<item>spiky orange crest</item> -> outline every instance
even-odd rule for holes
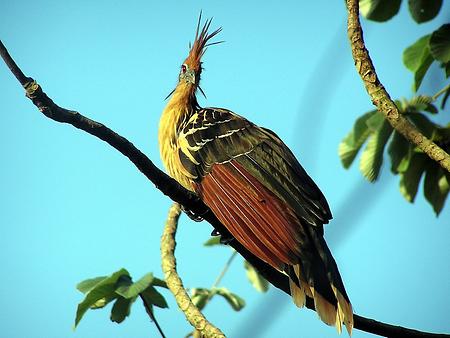
[[[223,29],[221,27],[217,29],[211,33],[207,33],[213,19],[207,19],[200,32],[201,13],[200,12],[196,33],[195,39],[190,50],[189,54],[184,63],[198,75],[201,71],[201,59],[205,52],[208,46],[209,46],[223,42],[221,41],[209,43],[207,42],[218,34]]]

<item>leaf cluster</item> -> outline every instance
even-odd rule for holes
[[[382,22],[389,20],[398,13],[401,5],[402,0],[360,0],[359,3],[360,12],[365,18],[373,21]],[[442,6],[443,0],[408,0],[408,6],[409,12],[414,21],[418,23],[423,23],[431,20],[437,16]]]
[[[403,60],[404,64],[414,75],[413,92],[417,91],[427,71],[433,62],[439,62],[445,73],[447,79],[450,75],[450,24],[444,24],[435,31],[420,38],[406,49],[403,54]],[[399,12],[401,0],[360,0],[360,12],[365,18],[373,21],[382,22],[389,20]],[[419,24],[427,22],[435,18],[440,12],[443,2],[442,0],[408,0],[408,7],[410,15],[415,22]],[[444,95],[443,106],[450,93],[449,88]]]
[[[110,320],[117,323],[122,323],[130,314],[132,306],[139,297],[141,298],[147,311],[153,315],[153,306],[164,308],[168,307],[167,303],[164,297],[156,288],[167,288],[166,282],[158,278],[154,277],[152,273],[148,273],[134,283],[127,269],[123,268],[108,276],[103,276],[87,279],[81,282],[77,285],[77,289],[85,295],[84,299],[78,304],[75,321],[74,328],[76,328],[83,317],[89,309],[94,310],[103,308],[113,302],[110,315]],[[236,294],[224,287],[215,286],[208,288],[191,288],[191,298],[193,302],[199,310],[203,310],[208,302],[216,296],[222,297],[235,311],[240,311],[245,305],[245,300]],[[265,292],[269,289],[269,284],[250,263],[244,261],[244,265],[248,279],[255,289],[261,292]],[[203,244],[208,247],[222,245],[220,242],[220,236],[213,236]]]
[[[223,297],[232,308],[232,309],[236,311],[240,311],[245,305],[245,300],[236,294],[231,292],[227,288],[223,287],[214,287],[210,288],[195,288],[191,289],[191,297],[192,301],[201,312],[205,307],[206,305],[215,295]]]
[[[344,167],[348,169],[354,161],[358,152],[362,149],[359,168],[365,178],[371,182],[375,182],[379,176],[386,147],[390,158],[392,174],[400,176],[400,191],[407,201],[414,202],[422,177],[425,177],[423,185],[425,198],[432,206],[437,216],[441,212],[449,191],[450,177],[448,173],[395,130],[392,127],[380,112],[373,110],[362,115],[355,122],[353,128],[339,145],[339,156]],[[403,62],[406,68],[414,74],[413,92],[417,92],[430,66],[435,62],[440,64],[446,78],[450,77],[450,24],[444,24],[436,30],[420,38],[403,51]],[[440,109],[444,109],[450,93],[450,83],[433,96],[417,95],[409,100],[397,100],[396,105],[400,113],[404,115],[420,132],[448,152],[450,148],[450,126],[441,126],[431,121],[428,116],[440,112],[435,104],[442,94]],[[397,14],[401,4],[401,0],[360,0],[360,10],[362,15],[370,20],[381,22],[387,21]],[[443,0],[408,0],[408,9],[413,20],[418,24],[430,21],[438,15],[442,6]]]
[[[383,161],[386,148],[390,158],[392,174],[400,176],[400,191],[406,200],[412,203],[416,196],[421,179],[424,175],[424,194],[426,199],[432,206],[437,216],[441,212],[449,191],[450,175],[439,164],[432,160],[414,145],[409,143],[402,135],[396,132],[380,112],[373,110],[359,117],[356,121],[352,129],[339,145],[339,156],[344,167],[348,169],[354,161],[358,153],[365,145],[360,158],[360,171],[369,182],[375,182],[379,176]],[[446,151],[450,151],[450,125],[442,126],[431,121],[427,115],[435,114],[439,111],[433,103],[433,97],[420,95],[410,100],[395,101],[399,111],[427,137],[439,145]]]
[[[438,29],[431,33],[420,38],[410,46],[404,50],[403,57],[403,63],[414,75],[413,89],[414,93],[418,90],[427,71],[433,62],[438,62],[443,70],[447,79],[450,75],[450,24],[444,24]],[[447,99],[450,94],[450,88],[447,88],[442,101],[441,108],[444,109]]]
[[[166,300],[156,287],[167,288],[166,282],[158,278],[154,277],[152,273],[147,274],[137,281],[133,282],[128,270],[122,268],[109,276],[103,276],[87,279],[81,282],[77,285],[77,289],[85,295],[85,298],[79,303],[76,314],[74,329],[78,325],[85,313],[90,309],[94,310],[103,308],[113,301],[110,317],[111,321],[118,323],[122,322],[130,315],[131,307],[139,296],[141,298],[147,311],[153,311],[153,305],[163,309],[168,307]]]

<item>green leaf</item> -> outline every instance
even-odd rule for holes
[[[445,74],[446,78],[450,77],[450,62],[448,62],[443,65],[445,69]]]
[[[156,277],[153,277],[153,280],[152,285],[155,286],[162,287],[168,289],[167,283],[163,280]]]
[[[422,110],[425,111],[431,114],[437,114],[439,111],[437,107],[433,104],[429,103],[431,104],[429,104]]]
[[[140,294],[144,299],[147,304],[151,304],[161,308],[167,308],[168,306],[167,302],[162,294],[158,292],[154,286],[150,286],[140,293]]]
[[[210,289],[202,288],[195,288],[191,289],[191,299],[194,304],[199,310],[203,310],[209,300],[213,298],[215,295],[219,295],[223,297],[231,306],[235,311],[239,311],[245,306],[245,302],[242,298],[231,292],[225,288],[221,287],[219,288],[214,288]]]
[[[110,295],[102,298],[98,300],[92,305],[91,304],[90,309],[96,310],[94,309],[100,309],[104,307],[108,304],[113,300],[117,298],[117,296],[116,294],[112,294]]]
[[[399,167],[402,162],[404,158],[408,157],[409,150],[411,146],[404,136],[394,130],[393,136],[388,148],[388,152],[390,156],[391,162],[391,171],[395,174],[399,174]]]
[[[368,119],[372,116],[378,112],[375,110],[364,114],[356,120],[352,130],[341,142],[339,145],[338,153],[344,168],[348,169],[354,160],[357,154],[362,146],[369,136],[370,132],[366,123]]]
[[[415,72],[414,77],[413,91],[417,92],[419,88],[426,73],[433,62],[434,61],[431,55],[429,54],[428,54],[423,61],[423,62],[417,71]]]
[[[439,12],[441,8],[442,4],[442,0],[409,0],[408,3],[410,13],[414,20],[418,23],[422,23],[433,19]]]
[[[366,18],[370,20],[381,22],[388,20],[397,14],[400,8],[401,0],[360,0],[359,5],[361,14]]]
[[[429,41],[431,55],[437,60],[444,63],[450,62],[450,24],[444,24],[437,30],[433,32]]]
[[[424,193],[425,197],[429,202],[432,206],[437,216],[441,212],[450,189],[449,183],[443,170],[438,164],[433,163],[432,165],[428,166],[425,176],[424,187]]]
[[[415,152],[411,146],[408,151],[408,156],[403,157],[397,167],[397,169],[398,173],[402,173],[406,172],[409,166],[412,154]]]
[[[233,293],[232,293],[227,289],[223,287],[219,288],[215,288],[211,291],[215,294],[217,294],[223,297],[230,305],[235,311],[240,311],[245,305],[245,300]]]
[[[211,237],[202,245],[209,247],[210,246],[221,245],[220,240],[220,236],[213,236]]]
[[[123,276],[129,276],[129,272],[125,269],[121,269],[106,278],[105,278],[94,286],[86,295],[83,301],[79,304],[77,309],[75,321],[74,328],[78,325],[83,316],[90,307],[95,305],[99,300],[105,299],[105,301],[109,299],[114,299],[115,295],[115,290],[120,277]]]
[[[407,201],[413,203],[417,193],[418,188],[422,175],[425,170],[425,166],[427,163],[427,156],[422,153],[414,152],[409,158],[408,165],[405,171],[399,174],[401,175],[400,183],[400,191],[404,197]]]
[[[418,40],[412,45],[405,49],[403,53],[403,63],[408,69],[414,73],[414,79],[413,90],[416,91],[418,90],[423,79],[428,69],[433,61],[433,57],[431,56],[429,44],[430,38],[430,34],[422,37]]]
[[[121,286],[116,289],[116,293],[120,295],[125,298],[130,299],[136,297],[147,288],[152,284],[154,278],[152,273],[148,273],[136,282],[131,284]]]
[[[110,320],[114,322],[119,323],[123,322],[129,315],[130,314],[131,306],[136,299],[136,297],[129,299],[124,298],[119,296],[113,305],[110,316]]]
[[[211,290],[203,288],[195,288],[191,289],[191,299],[193,303],[200,311],[203,310],[206,304],[210,297],[212,297],[211,292]]]
[[[383,114],[377,111],[378,112],[374,114],[368,118],[366,122],[367,126],[371,132],[376,132],[380,129],[383,124],[385,120]]]
[[[108,276],[99,276],[101,277],[90,278],[92,279],[87,279],[77,284],[76,288],[81,292],[85,294],[86,293],[92,290],[95,286],[96,285],[107,277]]]
[[[411,100],[406,102],[403,109],[404,109],[404,113],[416,113],[421,111],[425,111],[430,113],[433,114],[438,114],[438,110],[435,105],[434,107],[433,101],[434,101],[432,97],[431,96],[423,95],[417,95],[419,96],[414,96]]]
[[[383,155],[385,146],[392,132],[392,126],[383,118],[381,124],[375,132],[370,135],[368,142],[361,156],[360,161],[360,170],[365,178],[371,182],[373,182],[378,178],[381,167],[383,160]],[[369,128],[374,128],[376,124],[375,118],[371,122],[372,126]]]
[[[416,42],[405,49],[403,53],[403,63],[410,71],[415,72],[418,70],[422,62],[423,57],[429,52],[429,45],[430,35],[425,35],[417,40]]]
[[[244,265],[246,272],[247,277],[251,284],[257,291],[262,292],[267,292],[269,288],[269,284],[268,282],[248,261],[244,260]]]

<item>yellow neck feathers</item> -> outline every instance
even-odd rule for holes
[[[161,158],[164,165],[170,176],[178,180],[183,186],[192,191],[191,183],[186,181],[185,175],[180,172],[182,167],[179,162],[178,151],[178,135],[180,131],[180,126],[190,118],[195,112],[198,107],[195,95],[195,87],[190,84],[180,82],[177,86],[162,114],[159,125],[159,135],[158,135]]]

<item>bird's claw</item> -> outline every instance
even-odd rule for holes
[[[181,206],[182,211],[192,220],[196,222],[200,222],[204,220],[203,216],[206,212],[202,214],[200,214],[196,213],[189,209],[183,206]]]
[[[220,243],[224,245],[229,245],[230,243],[234,238],[231,234],[222,234],[217,230],[215,229],[211,232],[211,236],[220,236]]]

